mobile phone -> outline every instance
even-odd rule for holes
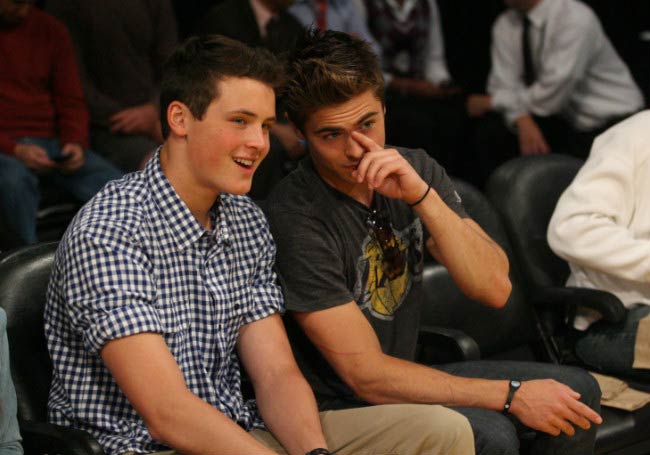
[[[72,156],[72,154],[67,154],[69,155],[60,155],[53,158],[51,160],[57,163],[63,163],[70,159]]]

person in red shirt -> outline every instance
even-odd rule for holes
[[[24,244],[36,243],[36,217],[40,196],[39,184],[42,179],[48,179],[56,186],[65,189],[82,202],[88,200],[109,180],[119,177],[121,173],[104,159],[87,149],[89,116],[85,105],[72,42],[64,26],[51,16],[32,6],[29,0],[0,0],[0,215],[8,229]]]

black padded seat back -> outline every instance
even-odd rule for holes
[[[7,314],[7,330],[9,342],[11,367],[18,400],[18,416],[20,420],[45,421],[48,394],[50,386],[52,366],[46,346],[44,331],[43,312],[46,299],[46,292],[57,244],[57,242],[34,245],[9,252],[0,258],[0,304]]]
[[[488,181],[487,194],[490,200],[501,216],[519,262],[523,276],[529,286],[564,286],[569,274],[567,262],[554,254],[548,245],[546,235],[549,222],[559,198],[574,178],[584,161],[567,155],[550,154],[543,155],[519,157],[505,163],[495,170]]]
[[[538,342],[534,313],[525,300],[524,292],[517,274],[517,268],[511,264],[509,276],[514,287],[505,307],[501,309],[490,308],[463,295],[454,282],[446,269],[437,263],[426,263],[423,273],[423,284],[426,301],[422,316],[422,324],[432,325],[461,330],[474,339],[479,346],[483,358],[497,357],[506,352],[512,353],[518,349],[527,354],[532,351],[528,347]],[[485,196],[473,186],[460,180],[453,181],[469,216],[475,221],[502,247],[508,256],[512,257],[509,243],[498,215]]]

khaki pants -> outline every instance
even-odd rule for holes
[[[320,412],[320,417],[322,428],[330,451],[336,455],[474,455],[474,439],[470,425],[466,418],[453,410],[435,405],[396,404],[373,406],[345,410]],[[265,445],[280,454],[287,453],[271,433],[261,430],[254,430],[249,433]],[[153,455],[179,455],[173,451],[165,451]]]

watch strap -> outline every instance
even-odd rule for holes
[[[322,448],[316,448],[306,453],[305,455],[331,455],[331,454],[328,449]]]
[[[507,414],[510,413],[511,404],[515,393],[521,386],[521,381],[517,380],[509,380],[509,388],[507,397],[503,409],[503,413]]]

